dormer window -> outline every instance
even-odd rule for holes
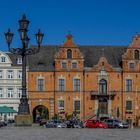
[[[1,62],[6,62],[6,57],[2,56],[1,58]]]
[[[133,70],[134,68],[134,63],[130,62],[132,63],[129,63],[129,69]]]
[[[72,58],[72,51],[73,50],[69,49],[67,51],[67,57],[68,59]]]
[[[66,62],[62,62],[62,68],[65,69],[67,68],[67,63]]]
[[[136,50],[134,52],[134,58],[138,60],[139,58],[139,52],[140,51]]]
[[[20,57],[18,58],[17,59],[17,64],[22,64],[22,58]]]

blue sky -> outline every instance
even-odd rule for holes
[[[19,35],[17,31],[18,27],[18,21],[21,17],[24,12],[27,17],[31,22],[29,28],[30,45],[32,44],[36,44],[34,35],[40,27],[45,34],[43,42],[44,45],[48,44],[57,45],[63,44],[65,40],[65,36],[69,31],[73,34],[75,43],[79,45],[129,45],[132,39],[132,37],[136,32],[140,32],[140,0],[0,0],[0,50],[7,51],[7,45],[5,41],[4,33],[10,27],[14,34],[14,38],[12,44],[13,47],[20,47],[21,45],[19,38]]]

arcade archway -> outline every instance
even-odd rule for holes
[[[49,118],[49,113],[48,108],[42,105],[40,105],[36,106],[33,110],[33,122],[38,122],[42,119],[48,120]]]

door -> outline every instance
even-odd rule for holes
[[[103,99],[99,99],[99,114],[102,115],[107,115],[108,113],[108,102],[106,98],[101,98]]]

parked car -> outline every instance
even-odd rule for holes
[[[129,126],[128,122],[122,121],[120,121],[118,125],[118,128],[129,128]]]
[[[8,122],[8,124],[15,123],[15,120],[11,119],[9,119]]]
[[[45,125],[47,129],[48,128],[56,128],[56,123],[55,125],[54,121],[47,121]]]
[[[7,126],[7,122],[5,121],[0,121],[0,127]]]
[[[58,128],[66,128],[68,126],[63,122],[59,123],[57,123],[56,126]]]
[[[82,121],[75,121],[74,124],[74,128],[84,128],[84,126]]]
[[[47,121],[45,119],[41,119],[43,120],[40,120],[39,125],[41,126],[46,125]]]
[[[100,121],[105,122],[110,118],[108,117],[100,117]]]
[[[126,122],[121,121],[116,119],[109,119],[105,122],[107,122],[109,128],[128,128],[129,126],[130,125]]]
[[[108,128],[108,125],[104,122],[102,122],[98,120],[87,120],[89,121],[85,122],[84,126],[88,128]]]
[[[66,122],[67,128],[74,128],[74,121],[72,120],[70,120]]]

